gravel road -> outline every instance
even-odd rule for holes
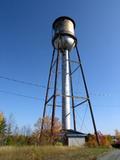
[[[98,160],[120,160],[120,150],[115,150],[113,151],[112,151],[106,155],[97,159]]]

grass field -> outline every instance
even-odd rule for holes
[[[11,147],[0,147],[0,160],[96,160],[96,157],[110,150],[111,149],[103,148],[80,148],[72,147],[54,146],[49,146],[37,147],[33,146],[15,147],[9,146]]]

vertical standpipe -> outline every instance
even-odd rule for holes
[[[68,59],[69,55],[67,54],[69,54],[68,50],[65,50],[63,54],[62,52],[62,129],[66,130],[70,129],[70,94],[71,96],[70,91],[70,76],[69,63]]]

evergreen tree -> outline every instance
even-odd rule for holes
[[[3,114],[4,113],[0,113],[0,145],[4,145],[6,142],[6,133],[7,127],[5,118]]]

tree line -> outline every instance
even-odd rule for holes
[[[40,144],[44,145],[51,144],[51,117],[47,116],[44,118],[44,122],[42,136],[40,140],[41,129],[42,119],[40,117],[36,123],[35,122],[34,129],[32,129],[28,126],[24,126],[21,128],[18,127],[15,123],[15,121],[12,115],[11,114],[7,121],[3,113],[1,111],[0,114],[0,146],[7,145],[40,145]],[[111,146],[111,144],[113,144],[117,142],[120,142],[120,132],[117,130],[115,130],[115,134],[114,136],[108,135],[104,135],[100,132],[98,132],[98,135],[101,147],[102,146]],[[60,135],[61,129],[61,123],[59,119],[57,118],[55,118],[54,124],[53,135],[52,140],[53,144],[57,144],[61,145],[61,139]],[[94,147],[97,146],[96,139],[95,135],[91,134],[88,134],[86,141],[86,145],[90,147]]]
[[[0,111],[0,146],[5,145],[39,145],[40,143],[40,136],[41,130],[42,118],[39,118],[37,122],[35,123],[34,128],[35,129],[32,129],[28,126],[24,126],[21,128],[19,128],[15,123],[15,119],[14,121],[13,115],[10,115],[10,116],[7,121],[2,111],[1,113]],[[41,142],[41,144],[49,144],[50,142],[50,136],[51,122],[51,118],[48,116],[46,116],[44,120],[43,132]],[[61,128],[61,124],[58,118],[55,118],[55,122],[54,129],[53,134],[54,132],[53,138],[54,136],[54,142],[56,142],[57,143],[59,138],[58,133],[60,132]]]

